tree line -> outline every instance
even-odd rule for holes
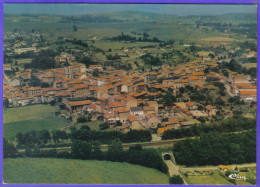
[[[159,42],[159,43],[164,42],[160,40],[156,37],[151,38],[153,39],[148,38],[149,36],[149,34],[145,32],[143,33],[143,37],[138,37],[138,40],[136,37],[125,34],[122,31],[121,35],[116,36],[111,38],[110,40],[115,41],[122,41],[137,42]]]
[[[254,129],[249,131],[241,133],[235,134],[229,134],[211,133],[205,134],[195,139],[189,139],[179,142],[174,145],[173,150],[177,164],[189,166],[216,165],[222,164],[226,165],[231,164],[236,164],[249,163],[256,162],[256,130]]]
[[[252,129],[256,129],[256,119],[252,119],[241,117],[236,116],[236,117],[229,118],[225,120],[219,121],[221,122],[216,122],[210,125],[203,124],[201,125],[194,125],[189,128],[173,129],[168,130],[163,133],[162,138],[163,140],[172,139],[177,139],[186,137],[190,137],[199,136],[204,133],[218,132],[219,133],[227,133],[240,131]]]
[[[45,158],[57,158],[78,159],[87,160],[91,159],[100,160],[106,160],[116,162],[126,162],[143,166],[156,169],[164,173],[168,173],[168,167],[163,161],[159,153],[153,149],[144,149],[139,145],[131,146],[128,150],[124,151],[122,144],[118,139],[116,139],[109,142],[108,150],[103,152],[100,147],[100,142],[96,141],[92,141],[90,142],[78,140],[73,140],[71,147],[71,152],[66,151],[58,152],[54,148],[46,151],[40,150],[39,147],[30,148],[26,148],[25,153],[18,153],[15,147],[10,143],[4,140],[4,158],[14,158],[20,156],[36,157]]]
[[[77,129],[72,127],[69,132],[61,130],[55,130],[50,133],[50,132],[46,130],[36,131],[31,131],[24,133],[18,133],[16,136],[17,146],[18,148],[35,147],[58,147],[68,145],[75,140],[85,141],[89,142],[93,141],[97,141],[103,144],[107,144],[107,142],[117,139],[125,143],[136,142],[143,142],[152,140],[151,132],[148,130],[132,130],[126,133],[124,133],[117,131],[110,131],[106,132],[98,131],[92,131],[87,125],[83,125],[80,129]]]

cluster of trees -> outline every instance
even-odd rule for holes
[[[175,95],[174,97],[172,93],[168,91],[165,96],[164,96],[160,102],[161,103],[165,106],[172,106],[175,101],[176,103],[176,100]]]
[[[236,134],[223,135],[225,134],[211,133],[205,134],[196,139],[190,139],[179,142],[176,143],[173,148],[173,152],[175,156],[176,162],[181,165],[191,166],[195,165],[199,166],[206,165],[217,165],[222,164],[226,165],[231,164],[236,164],[249,163],[256,162],[256,129],[242,133]]]
[[[46,130],[36,131],[31,131],[24,133],[19,133],[16,135],[17,147],[22,148],[31,147],[44,147],[48,146],[48,147],[68,145],[72,142],[76,140],[86,141],[90,142],[91,141],[98,141],[103,144],[107,144],[108,142],[113,140],[118,139],[123,142],[127,143],[132,142],[143,142],[152,140],[151,132],[148,130],[142,130],[140,131],[136,130],[132,130],[127,133],[124,133],[117,131],[104,132],[100,131],[92,131],[87,125],[83,125],[78,129],[72,127],[70,132],[59,130],[55,130],[50,133],[50,132]]]
[[[17,150],[14,145],[10,143],[5,139],[3,139],[3,157],[6,158],[13,158],[17,157],[17,152],[18,154]]]
[[[79,45],[86,48],[88,47],[88,44],[87,43],[82,41],[83,40],[68,40],[67,38],[66,42],[69,42],[75,45]],[[74,27],[75,27],[75,26],[74,25]]]
[[[103,153],[100,149],[100,145],[97,141],[92,143],[84,141],[77,140],[72,143],[71,152],[71,156],[72,158],[81,159],[91,159],[106,160],[120,162],[128,162],[128,163],[141,165],[147,167],[153,168],[165,173],[168,173],[168,168],[160,156],[155,150],[151,149],[143,150],[141,146],[139,145],[131,146],[128,150],[124,151],[123,148],[122,144],[120,141],[116,140],[111,141],[108,148],[108,151],[104,152]]]
[[[91,141],[100,141],[100,142],[105,144],[110,141],[113,140],[118,139],[123,142],[127,143],[132,142],[141,142],[150,141],[152,140],[151,133],[149,130],[132,130],[126,133],[124,133],[117,131],[101,132],[103,131],[93,131],[86,129],[80,129],[78,130],[74,129],[73,131],[72,129],[70,136],[72,140]]]
[[[24,65],[25,69],[31,68],[40,69],[45,69],[56,68],[56,63],[55,65],[54,57],[58,55],[58,53],[53,50],[49,49],[47,50],[42,50],[37,54],[32,54],[32,62]]]
[[[86,116],[81,116],[77,118],[77,123],[80,123],[91,122],[92,116],[92,114],[90,113]]]
[[[135,37],[129,35],[125,35],[122,31],[121,35],[113,37],[112,38],[111,40],[116,41],[122,41],[137,42],[137,41],[140,42],[158,42],[160,43],[163,42],[156,37],[151,38],[153,39],[148,38],[149,36],[149,34],[145,32],[143,33],[143,37],[139,37],[138,39]]]
[[[162,62],[159,57],[154,57],[154,56],[150,54],[146,54],[140,57],[145,64],[148,65],[158,66],[162,65]]]
[[[235,72],[246,74],[250,75],[251,77],[255,78],[256,76],[257,69],[254,67],[252,67],[248,69],[244,67],[239,63],[236,60],[232,59],[231,60],[228,64],[228,62],[224,62],[224,61],[220,64],[220,68],[225,69],[225,68]]]
[[[62,17],[61,23],[71,22],[75,23],[86,22],[92,23],[99,22],[97,23],[103,22],[101,23],[108,22],[117,22],[121,20],[119,20],[110,18],[109,16],[105,16],[101,15],[97,16],[95,14],[95,16],[87,14],[88,15],[74,16],[66,16]]]
[[[189,97],[192,101],[199,102],[205,102],[205,104],[213,104],[213,100],[207,88],[205,88],[200,91],[196,89],[189,85],[188,85],[184,87],[181,87],[179,90],[179,91],[176,96],[178,98],[182,97],[183,94],[186,93],[190,96]]]
[[[106,59],[109,60],[119,60],[120,58],[121,57],[117,54],[114,55],[114,56],[110,54],[108,55],[106,55]]]
[[[256,43],[253,43],[246,41],[241,43],[240,42],[239,47],[242,49],[250,49],[252,51],[257,51],[257,47]]]
[[[227,133],[240,131],[252,129],[256,129],[256,120],[242,117],[235,116],[237,117],[232,118],[228,118],[228,119],[213,123],[212,125],[204,125],[206,124],[199,125],[195,125],[189,128],[173,129],[168,130],[163,133],[162,138],[163,140],[172,139],[176,139],[180,138],[189,137],[199,136],[204,133],[214,132],[223,133]]]
[[[19,133],[16,135],[17,147],[32,147],[44,145],[50,142],[52,138],[49,132],[50,131],[44,130],[40,130],[42,131],[31,131],[24,133]]]
[[[224,92],[226,88],[225,87],[223,83],[219,82],[215,82],[214,85],[215,87],[216,85],[219,89],[219,92],[218,92],[221,96],[225,96],[225,92]]]

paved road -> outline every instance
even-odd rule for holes
[[[169,172],[170,176],[175,175],[180,175],[178,169],[179,171],[179,167],[173,164],[174,163],[170,160],[164,160],[164,161],[167,165],[169,169]]]
[[[233,97],[236,95],[232,93],[231,92],[231,87],[229,83],[225,81],[221,81],[223,84],[224,82],[224,85],[228,94],[229,94],[229,96]]]
[[[183,180],[185,185],[189,184],[185,181],[185,179],[180,175],[179,170],[179,167],[177,165],[173,164],[174,163],[170,160],[164,160],[164,161],[168,167],[169,171],[169,174],[170,176],[175,175],[179,175],[181,176]]]

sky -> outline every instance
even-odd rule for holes
[[[135,11],[142,11],[158,13],[162,14],[183,15],[217,15],[229,13],[256,13],[257,9],[256,5],[200,5],[162,4],[9,4],[5,3],[4,6],[4,13],[13,14],[21,13],[42,14],[68,15],[77,15],[98,13],[107,12],[114,12],[134,10]]]

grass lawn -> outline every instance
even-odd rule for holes
[[[232,185],[232,183],[228,181],[223,177],[219,175],[218,171],[214,171],[212,175],[198,176],[188,176],[188,178],[192,184],[203,185],[211,184],[212,185]]]
[[[58,110],[58,106],[42,105],[32,105],[30,106],[21,107],[15,108],[10,108],[6,109],[3,111],[4,121],[3,129],[4,133],[4,137],[7,139],[11,139],[15,137],[17,133],[22,132],[26,132],[32,130],[51,130],[58,129],[69,123],[68,121],[62,118],[55,115],[54,113]]]
[[[5,159],[3,163],[3,177],[5,183],[33,183],[66,184],[168,184],[168,176],[154,169],[144,167],[130,164],[126,163],[110,162],[106,161],[86,160],[61,159],[43,158],[16,158],[12,159]]]

